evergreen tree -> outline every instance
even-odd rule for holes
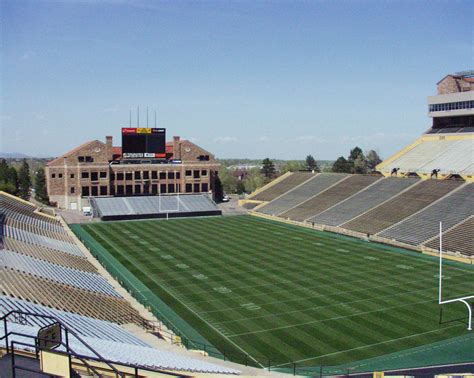
[[[338,158],[333,165],[332,170],[332,172],[341,173],[350,173],[351,169],[351,164],[342,156]]]
[[[214,196],[213,200],[218,203],[222,201],[223,197],[223,188],[222,183],[219,176],[218,172],[213,173],[214,177],[213,176],[214,186]]]
[[[40,168],[36,173],[34,189],[35,187],[35,198],[39,201],[44,203],[48,203],[49,199],[48,198],[46,184],[46,178],[45,173],[43,168]]]
[[[306,158],[306,169],[312,171],[316,172],[320,172],[320,169],[317,163],[317,162],[312,155],[308,155]]]
[[[362,149],[356,146],[356,147],[351,150],[350,153],[348,160],[349,162],[354,163],[357,158],[364,155]]]
[[[269,181],[274,177],[276,170],[275,172],[275,167],[273,162],[268,158],[265,158],[262,163],[262,167],[261,172],[267,181]]]
[[[29,166],[25,159],[24,159],[18,173],[19,191],[19,195],[22,199],[29,200],[30,196],[31,180]]]
[[[5,159],[0,160],[0,190],[15,195],[18,193],[18,176],[16,170],[12,167],[9,166]]]

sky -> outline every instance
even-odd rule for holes
[[[54,1],[0,0],[0,152],[20,152],[35,156],[58,156],[86,141],[113,135],[115,145],[120,145],[120,128],[129,126],[129,111],[133,109],[132,126],[136,126],[136,111],[140,105],[140,126],[146,127],[146,108],[149,107],[149,126],[154,127],[154,112],[157,111],[157,126],[167,128],[167,140],[177,135],[194,142],[221,158],[254,158],[303,159],[310,153],[318,159],[335,159],[356,145],[365,150],[374,149],[385,159],[414,140],[430,127],[426,98],[436,93],[436,83],[447,74],[474,68],[473,36],[474,2],[469,0],[391,1],[348,0],[342,1],[220,1],[70,0]]]

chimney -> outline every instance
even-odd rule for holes
[[[179,147],[180,143],[180,136],[173,136],[173,158],[176,159],[181,159],[181,152]]]
[[[112,149],[113,137],[111,136],[106,136],[106,146],[107,158],[109,161],[113,160],[113,147]]]

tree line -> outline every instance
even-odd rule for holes
[[[326,166],[322,170],[315,158],[310,153],[304,161],[288,161],[278,170],[274,161],[269,158],[265,158],[261,163],[261,167],[254,167],[247,170],[242,175],[236,174],[236,170],[222,169],[219,173],[220,184],[224,192],[241,194],[244,193],[250,193],[277,177],[277,176],[286,172],[302,171],[348,173],[357,174],[366,174],[374,171],[376,166],[382,161],[377,152],[373,150],[369,150],[365,154],[360,147],[355,147],[349,151],[348,157],[341,156],[331,165]]]
[[[3,191],[19,197],[25,200],[29,200],[31,196],[31,189],[34,187],[35,197],[39,202],[48,203],[48,199],[46,187],[46,180],[45,173],[43,168],[39,168],[38,171],[34,172],[34,186],[33,183],[29,165],[25,158],[18,169],[11,165],[3,158],[0,162],[0,191]]]

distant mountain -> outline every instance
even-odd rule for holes
[[[16,159],[21,158],[29,158],[31,157],[27,155],[22,153],[14,152],[10,153],[6,152],[0,152],[0,158],[12,158]]]

